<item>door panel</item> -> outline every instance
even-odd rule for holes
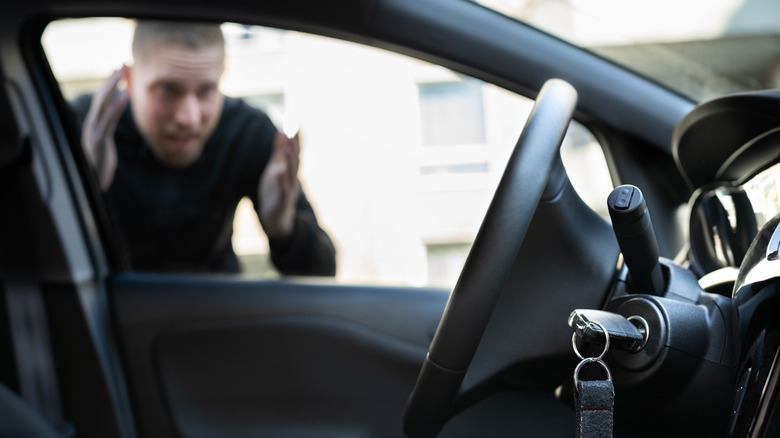
[[[449,294],[442,290],[381,287],[361,287],[288,281],[248,281],[222,277],[120,274],[110,280],[113,309],[139,431],[142,436],[333,436],[400,435],[401,414]]]
[[[275,436],[281,433],[326,435],[335,436],[364,435],[366,430],[382,431],[399,430],[401,410],[410,392],[426,350],[350,321],[328,316],[294,315],[263,317],[240,321],[187,326],[161,336],[154,349],[165,398],[169,401],[174,422],[183,435],[188,437],[239,436]]]

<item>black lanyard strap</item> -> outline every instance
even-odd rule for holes
[[[576,428],[576,438],[611,438],[613,433],[614,386],[610,380],[602,380],[586,381],[578,380],[575,395],[575,405],[577,421]]]

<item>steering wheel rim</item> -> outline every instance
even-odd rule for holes
[[[571,85],[561,79],[550,79],[543,85],[509,160],[463,268],[461,274],[448,302],[406,407],[404,415],[404,433],[410,437],[435,437],[452,414],[452,406],[481,339],[507,277],[513,265],[545,188],[576,105],[577,93]]]

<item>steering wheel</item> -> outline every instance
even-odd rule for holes
[[[410,437],[435,437],[452,414],[452,406],[481,339],[507,277],[513,265],[545,188],[576,105],[577,93],[571,85],[561,79],[550,79],[541,88],[532,111],[512,153],[458,280],[448,302],[406,407],[404,415],[404,433]]]

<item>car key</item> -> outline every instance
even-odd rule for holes
[[[611,342],[612,334],[606,326],[598,321],[591,319],[586,325],[599,327],[605,338],[604,350],[598,356],[590,357],[585,357],[578,351],[577,346],[573,343],[574,353],[583,360],[578,364],[573,373],[575,414],[575,438],[613,438],[614,406],[615,393],[611,373],[607,365],[603,360],[609,349]],[[583,366],[594,363],[601,365],[606,373],[606,379],[585,381],[579,379],[579,373]],[[578,315],[570,319],[570,324],[582,315]],[[582,323],[582,318],[578,319]]]
[[[631,317],[639,322],[641,329],[630,320],[622,315],[606,311],[590,309],[578,309],[573,311],[569,317],[568,323],[578,337],[589,343],[604,345],[606,338],[600,326],[594,323],[596,321],[608,331],[611,348],[635,353],[643,348],[646,341],[648,328],[647,324],[641,317]]]

